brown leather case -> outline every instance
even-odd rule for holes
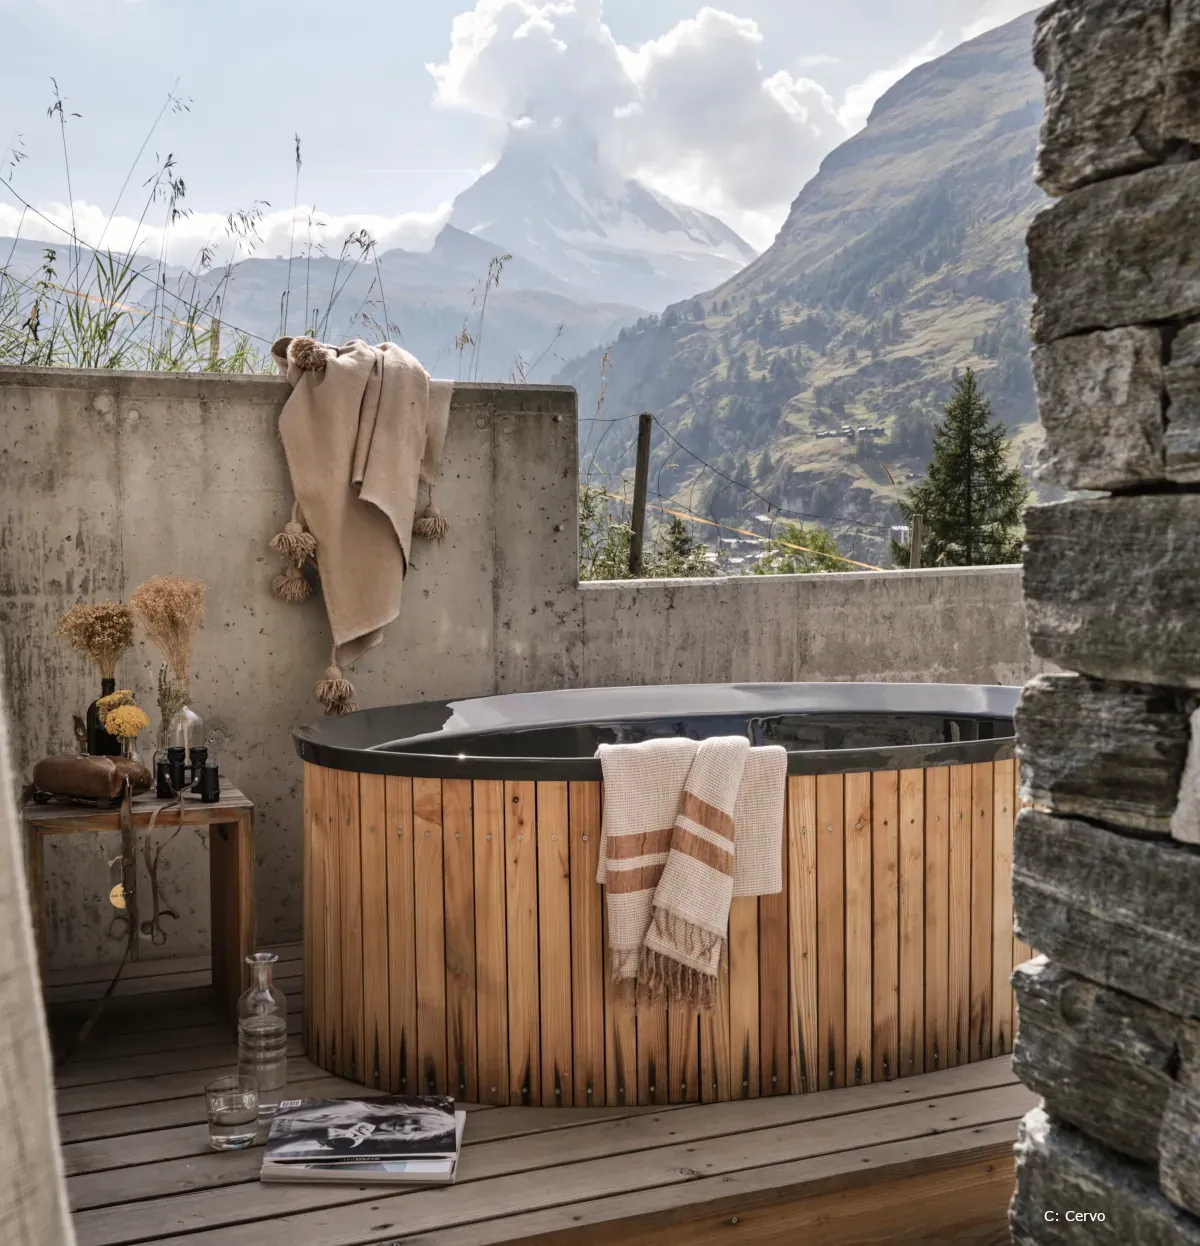
[[[42,759],[33,765],[32,778],[38,792],[48,795],[93,801],[117,801],[121,797],[126,777],[130,778],[134,794],[149,790],[152,780],[149,769],[140,762],[120,757],[89,755],[54,755]]]

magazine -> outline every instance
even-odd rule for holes
[[[320,1181],[445,1183],[453,1181],[467,1113],[455,1110],[453,1100],[443,1096],[388,1096],[364,1099],[283,1101],[270,1127],[261,1174],[262,1181]]]

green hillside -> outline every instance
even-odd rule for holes
[[[800,194],[772,248],[722,287],[624,330],[611,348],[576,359],[559,376],[580,389],[582,460],[612,474],[629,470],[633,459],[623,424],[597,446],[608,425],[589,426],[603,390],[600,421],[651,409],[683,445],[736,480],[748,482],[780,508],[823,518],[855,557],[886,561],[886,524],[896,521],[895,496],[926,465],[931,427],[959,369],[974,367],[997,413],[1013,430],[1023,460],[1034,453],[1036,412],[1026,331],[1029,297],[1023,234],[1045,198],[1031,180],[1041,107],[1041,83],[1031,59],[1032,13],[914,70],[878,100],[866,129],[832,152]],[[731,520],[763,512],[762,501],[706,472],[658,430],[650,486],[693,512]]]

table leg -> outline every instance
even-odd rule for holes
[[[25,822],[27,883],[38,971],[43,983],[45,975],[45,920],[44,909],[45,887],[44,851],[43,836],[35,826]]]
[[[212,825],[210,829],[210,882],[212,974],[214,988],[231,1017],[235,1019],[237,999],[249,983],[249,970],[244,961],[255,949],[254,854],[253,811],[244,810],[235,821]]]

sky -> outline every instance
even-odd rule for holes
[[[381,245],[427,249],[455,197],[498,158],[511,127],[534,129],[567,117],[590,128],[619,171],[724,219],[759,249],[768,245],[793,199],[827,152],[863,125],[875,99],[910,68],[1031,8],[1028,0],[723,0],[707,7],[692,0],[381,0],[362,10],[302,0],[0,0],[0,24],[7,52],[0,90],[0,191],[0,234],[54,239],[57,230],[36,214],[73,225],[90,244],[157,249],[169,224],[167,255],[191,263],[203,245],[233,246],[225,216],[236,209],[260,211],[258,254],[280,254],[310,238],[335,254],[346,233],[365,226]],[[168,177],[184,188],[172,205]]]

